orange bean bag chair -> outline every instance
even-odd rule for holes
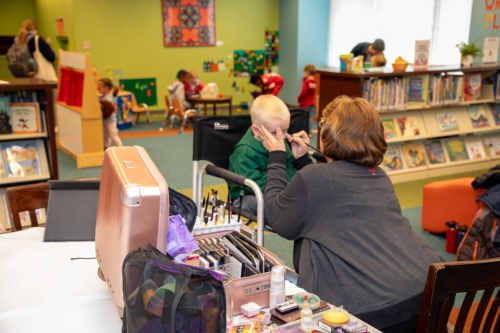
[[[460,226],[465,225],[469,227],[473,222],[475,215],[479,208],[486,206],[481,202],[476,202],[477,198],[487,190],[481,189],[475,190],[471,185],[474,177],[466,177],[457,179],[447,180],[430,183],[423,187],[422,222],[422,226],[423,230],[434,233],[444,233],[447,229],[445,222],[450,221],[456,221]]]

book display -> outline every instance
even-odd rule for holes
[[[54,128],[53,102],[52,97],[56,84],[34,79],[10,79],[8,84],[0,85],[0,185],[11,185],[53,179],[58,179],[57,157]]]
[[[488,169],[497,164],[500,159],[500,62],[489,65],[474,65],[468,69],[458,66],[430,66],[420,69],[409,68],[404,72],[396,72],[388,68],[381,72],[345,73],[336,68],[319,69],[316,74],[319,116],[328,103],[340,95],[356,96],[365,98],[379,111],[386,141],[389,145],[381,166],[395,183],[471,171]]]

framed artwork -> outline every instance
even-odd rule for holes
[[[164,47],[170,47],[208,46],[215,46],[215,0],[162,0],[163,25],[164,33]]]

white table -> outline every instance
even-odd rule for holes
[[[72,257],[95,257],[95,242],[43,242],[44,228],[31,228],[19,232],[0,234],[0,332],[5,333],[48,332],[88,332],[99,333],[120,332],[122,322],[105,283],[97,275],[98,266],[95,259],[85,260],[71,260]]]

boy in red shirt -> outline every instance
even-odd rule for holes
[[[315,66],[312,64],[307,64],[304,68],[302,90],[297,98],[298,104],[299,102],[299,107],[309,109],[311,118],[315,112],[315,96],[316,82],[314,77],[315,71]]]
[[[261,75],[257,74],[254,74],[251,76],[250,83],[260,87],[262,90],[262,94],[269,94],[277,96],[279,92],[282,88],[284,84],[284,80],[279,74],[275,73],[269,73]]]

